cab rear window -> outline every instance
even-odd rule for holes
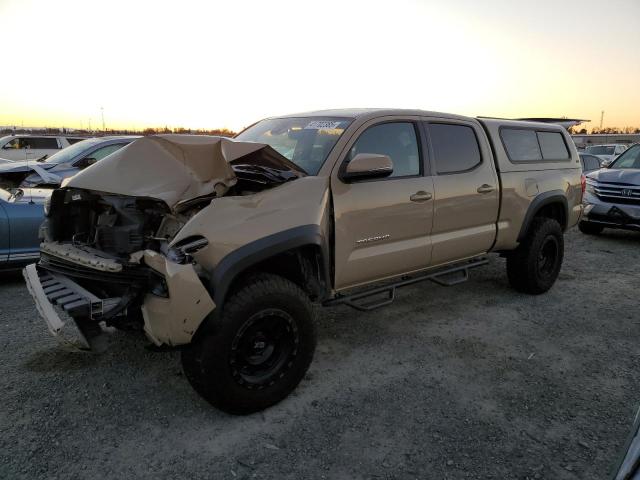
[[[500,135],[505,149],[511,162],[532,162],[555,161],[570,160],[570,155],[565,142],[563,136],[560,132],[544,131],[539,131],[531,129],[501,128]]]

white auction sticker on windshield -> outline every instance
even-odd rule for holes
[[[339,121],[310,121],[303,129],[336,129],[343,122]]]

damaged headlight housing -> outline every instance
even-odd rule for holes
[[[208,240],[201,236],[190,236],[178,242],[167,250],[167,259],[175,263],[182,264],[193,263],[192,253],[193,254],[204,248],[208,245]]]

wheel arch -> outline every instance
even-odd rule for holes
[[[300,286],[313,298],[322,299],[328,296],[331,287],[329,255],[327,241],[318,225],[304,225],[285,230],[259,239],[237,249],[223,258],[214,269],[211,279],[211,288],[217,313],[223,308],[225,300],[245,276],[257,271],[277,274],[292,281]]]
[[[563,231],[567,230],[569,211],[568,202],[565,193],[561,190],[553,190],[542,193],[535,197],[528,207],[526,214],[517,239],[519,243],[525,238],[529,231],[533,219],[537,217],[543,217],[552,218],[558,221]]]

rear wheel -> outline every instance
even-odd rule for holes
[[[533,294],[540,294],[549,290],[555,282],[559,274],[562,265],[564,249],[564,241],[561,226],[555,219],[539,217],[533,220],[526,238],[522,241],[518,248],[507,257],[507,272],[509,281],[512,287],[521,292]]]
[[[602,233],[604,227],[596,224],[584,221],[580,221],[578,227],[581,232],[588,235],[596,235]]]
[[[229,413],[238,414],[247,414],[264,409],[284,399],[299,383],[304,376],[312,360],[316,343],[315,323],[312,305],[307,296],[297,285],[279,276],[268,274],[260,274],[249,279],[246,284],[229,298],[225,305],[221,318],[193,344],[183,351],[182,360],[185,375],[197,392],[215,406]]]

